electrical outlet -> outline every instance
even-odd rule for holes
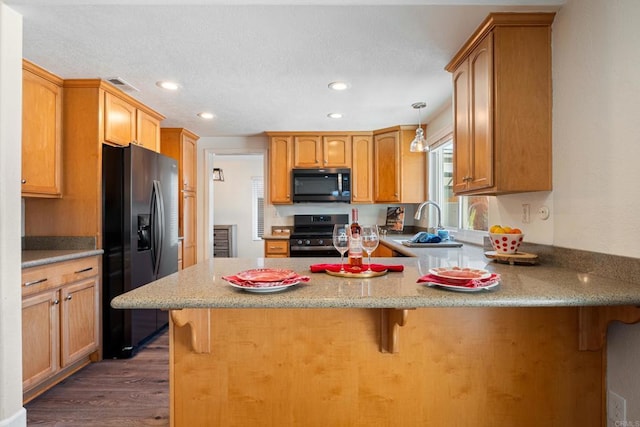
[[[522,223],[526,224],[530,223],[530,204],[522,204]]]
[[[621,396],[610,390],[609,389],[607,397],[607,418],[613,422],[615,426],[622,425],[626,420],[626,400]]]

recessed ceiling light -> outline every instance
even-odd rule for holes
[[[330,118],[335,119],[339,119],[343,117],[344,116],[340,113],[329,113],[327,116]]]
[[[180,86],[177,83],[169,81],[159,81],[155,84],[159,87],[167,90],[171,90],[173,91],[178,90]]]
[[[209,120],[214,118],[214,114],[213,114],[209,112],[202,112],[197,114],[200,118],[204,119]]]
[[[338,91],[342,91],[347,89],[351,86],[346,82],[338,81],[337,81],[330,83],[328,86],[330,89]]]

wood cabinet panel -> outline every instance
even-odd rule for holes
[[[22,299],[22,330],[23,352],[22,364],[23,370],[23,387],[26,391],[56,373],[59,368],[59,317],[58,313],[59,301],[58,290],[52,290]]]
[[[118,145],[125,146],[136,140],[136,108],[126,101],[117,96],[110,93],[105,93],[104,126],[105,126],[104,137],[105,141]]]
[[[373,184],[374,180],[373,163],[373,140],[372,135],[354,135],[352,138],[352,170],[351,181],[352,203],[373,203]]]
[[[137,110],[136,138],[135,139],[138,144],[152,151],[160,152],[160,121],[155,117],[141,110]]]
[[[176,426],[236,425],[374,426],[447,426],[453,419],[458,426],[599,426],[604,418],[602,391],[605,385],[603,351],[579,351],[577,344],[578,307],[515,308],[501,307],[458,307],[454,308],[420,308],[409,311],[406,325],[400,328],[397,354],[382,353],[379,348],[383,325],[380,320],[385,309],[209,309],[209,342],[216,343],[210,354],[196,353],[191,348],[192,328],[172,326],[171,361],[171,418]]]
[[[100,312],[99,308],[100,286],[99,258],[94,256],[25,269],[22,275],[23,317],[23,387],[25,394],[25,400],[29,400],[68,376],[90,361],[89,356],[100,349]]]
[[[269,196],[271,204],[292,204],[291,185],[292,187],[291,177],[293,150],[293,136],[272,136],[270,140],[269,153]]]
[[[98,278],[90,278],[64,287],[61,291],[61,366],[65,367],[91,352],[98,347],[99,339],[99,303]]]
[[[274,258],[285,257],[289,257],[289,240],[275,239],[265,239],[265,247],[264,251],[267,258],[271,257]]]
[[[63,98],[62,79],[27,61],[23,61],[23,83],[22,94],[23,98],[22,131],[22,197],[60,197],[62,190],[62,120]]]
[[[552,189],[551,142],[551,27],[554,13],[525,13],[505,14],[495,13],[488,17],[445,68],[452,73],[454,97],[454,192],[467,195],[478,194],[490,195],[536,191],[548,191]]]
[[[393,131],[380,134],[374,136],[374,168],[375,172],[374,187],[374,202],[400,202],[400,131]]]
[[[183,203],[182,213],[183,215],[182,221],[183,227],[183,268],[186,268],[196,263],[196,246],[197,242],[196,233],[197,222],[196,213],[196,194],[192,192],[184,192],[182,197]]]
[[[349,135],[324,135],[322,138],[323,167],[340,168],[348,168],[352,166],[352,143]]]
[[[293,142],[294,162],[293,167],[298,168],[319,168],[323,167],[322,154],[322,145],[320,136],[316,135],[310,135],[299,136],[297,135],[293,137]]]

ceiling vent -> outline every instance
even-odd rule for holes
[[[110,78],[105,79],[115,86],[123,91],[132,92],[139,92],[139,89],[138,89],[127,82],[123,79],[119,77],[114,77]]]

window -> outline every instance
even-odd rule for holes
[[[252,177],[252,237],[254,241],[261,240],[264,233],[264,188],[263,177]]]
[[[442,212],[442,224],[446,227],[460,230],[483,231],[488,231],[488,198],[484,196],[455,196],[453,189],[453,137],[449,136],[429,151],[429,181],[430,185],[429,192],[431,199],[440,205]]]

